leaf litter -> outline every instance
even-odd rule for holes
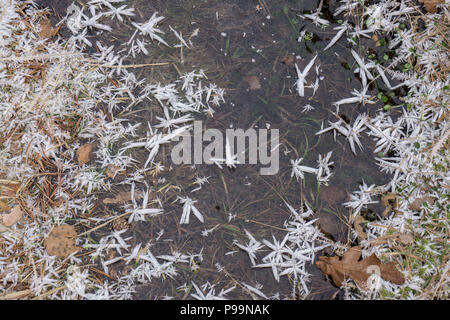
[[[89,162],[90,160],[90,155],[93,149],[93,145],[89,143],[79,147],[76,153],[77,155],[77,160],[79,165],[83,165]]]
[[[380,261],[375,254],[360,260],[362,249],[359,245],[355,247],[352,247],[345,252],[342,258],[336,256],[332,257],[320,256],[316,262],[316,266],[326,275],[329,275],[337,286],[341,287],[344,280],[350,278],[356,283],[361,290],[369,290],[368,282],[367,282],[374,269],[379,270],[379,276],[386,280],[399,285],[403,284],[405,280],[402,274],[396,269],[395,264],[391,262],[386,264]]]
[[[16,205],[11,211],[9,214],[4,214],[2,217],[3,224],[8,227],[10,227],[15,224],[21,219],[22,215],[22,210],[20,206],[21,205]]]
[[[74,227],[70,225],[60,225],[53,228],[53,229],[47,237],[44,242],[45,248],[49,255],[55,256],[59,258],[65,258],[74,252],[78,251],[80,249],[75,245],[75,241],[77,237],[77,233]]]
[[[183,88],[175,90],[176,84],[163,85],[155,84],[145,85],[143,89],[132,73],[122,70],[123,56],[116,55],[112,47],[105,47],[99,42],[95,44],[99,53],[95,66],[106,66],[106,70],[94,68],[89,70],[78,64],[80,77],[62,71],[72,71],[77,61],[93,63],[92,58],[85,60],[78,50],[80,46],[93,46],[88,31],[108,32],[112,29],[103,17],[114,17],[121,22],[125,21],[123,17],[134,17],[134,8],[115,7],[116,1],[93,1],[88,4],[90,14],[74,4],[68,8],[67,26],[73,34],[70,45],[63,49],[56,46],[57,58],[50,52],[42,52],[42,46],[30,56],[29,48],[21,48],[23,41],[17,41],[10,55],[2,58],[3,67],[5,61],[20,62],[24,60],[33,60],[37,57],[53,61],[47,64],[32,62],[23,64],[27,80],[39,81],[45,90],[38,90],[39,94],[31,87],[31,101],[27,95],[18,105],[24,107],[23,112],[17,112],[20,122],[25,123],[37,120],[33,117],[27,118],[31,111],[35,112],[44,111],[36,116],[38,120],[24,130],[22,140],[31,141],[27,147],[27,156],[35,156],[40,171],[35,175],[36,165],[17,171],[24,177],[23,182],[17,184],[17,189],[9,192],[8,197],[15,198],[21,186],[28,186],[29,172],[33,172],[32,178],[47,176],[60,178],[64,171],[63,187],[52,178],[36,179],[46,187],[37,184],[33,186],[49,199],[65,199],[66,207],[54,208],[30,200],[24,205],[33,207],[33,213],[47,230],[52,230],[43,243],[49,254],[63,258],[80,249],[75,246],[76,232],[72,225],[53,226],[53,221],[60,223],[65,219],[82,216],[84,222],[90,227],[92,223],[101,223],[91,230],[110,222],[98,217],[89,217],[95,205],[98,190],[109,191],[109,185],[105,178],[115,178],[117,173],[132,165],[134,159],[123,154],[126,150],[141,148],[149,152],[146,163],[133,174],[122,179],[124,184],[133,185],[129,195],[117,195],[109,200],[111,204],[124,204],[123,208],[130,217],[126,224],[144,220],[163,213],[162,202],[155,208],[148,208],[148,185],[142,174],[151,169],[152,175],[163,170],[156,157],[162,145],[168,143],[171,138],[189,130],[190,112],[203,112],[213,116],[212,106],[218,106],[223,100],[223,90],[212,85],[208,89],[191,79],[206,79],[202,71],[185,74],[179,80]],[[382,113],[375,115],[360,114],[353,123],[335,122],[329,121],[330,127],[321,130],[320,134],[333,131],[335,140],[337,134],[344,136],[349,142],[352,152],[356,155],[355,142],[361,150],[363,146],[359,138],[362,133],[367,131],[376,142],[378,153],[383,155],[377,160],[383,169],[393,174],[392,182],[382,187],[382,191],[363,182],[360,190],[353,193],[344,205],[355,210],[357,215],[368,206],[376,202],[372,197],[380,193],[393,192],[398,185],[419,198],[424,195],[408,186],[409,182],[422,174],[428,174],[426,170],[441,170],[442,163],[422,163],[417,153],[421,146],[435,144],[435,148],[440,149],[443,136],[438,125],[445,119],[441,111],[431,110],[422,103],[421,115],[426,114],[438,122],[437,132],[432,132],[432,139],[416,142],[417,137],[409,137],[422,123],[415,123],[412,119],[422,119],[418,116],[409,117],[405,122],[393,123],[398,120]],[[202,250],[197,254],[184,254],[177,252],[166,255],[154,256],[149,245],[133,244],[121,226],[113,226],[114,232],[103,237],[97,243],[87,239],[82,249],[95,249],[86,259],[101,260],[101,265],[97,265],[106,276],[113,265],[120,260],[134,261],[134,268],[117,281],[129,285],[119,291],[90,281],[87,269],[77,266],[77,259],[72,259],[67,270],[67,290],[51,293],[52,299],[61,294],[67,298],[81,298],[93,299],[101,297],[130,298],[137,284],[149,282],[153,278],[174,278],[178,270],[175,261],[185,263],[194,270],[202,258]],[[382,255],[394,249],[386,246],[388,242],[382,242],[379,247],[368,248],[365,239],[388,237],[384,230],[396,230],[398,235],[391,237],[404,245],[412,244],[415,238],[404,230],[411,227],[420,233],[424,221],[422,216],[418,227],[416,217],[407,209],[410,202],[402,200],[397,194],[395,206],[385,205],[391,210],[402,211],[402,215],[386,216],[384,220],[374,223],[368,222],[365,228],[365,238],[361,230],[357,234],[362,245],[348,249],[341,260],[337,257],[319,257],[316,264],[326,274],[331,276],[336,285],[341,286],[346,278],[352,279],[359,287],[364,288],[368,275],[367,269],[374,266],[380,269],[382,278],[395,284],[405,284],[407,288],[417,288],[421,286],[414,277],[404,278],[392,262],[383,265],[375,254],[360,260],[361,254],[371,251]],[[314,226],[315,219],[307,218],[314,213],[310,208],[303,210],[303,205],[299,213],[288,205],[292,217],[285,227],[289,233],[280,241],[273,236],[273,242],[264,239],[260,242],[248,233],[250,240],[249,246],[239,245],[241,249],[248,252],[253,265],[258,258],[255,253],[264,245],[269,249],[269,254],[262,258],[262,263],[253,267],[271,269],[274,277],[278,282],[283,275],[293,279],[295,283],[301,283],[301,298],[309,294],[307,284],[309,275],[305,267],[305,262],[313,262],[316,253],[329,247],[336,251],[349,246],[331,242]],[[375,5],[367,6],[361,3],[344,4],[336,8],[336,15],[342,14],[347,18],[350,11],[364,9],[360,15],[350,15],[357,17],[369,16],[366,24],[349,24],[345,21],[331,42],[335,43],[345,34],[352,36],[346,39],[353,44],[372,33],[382,29],[388,32],[399,27],[399,21],[410,13],[408,5],[398,8],[390,1],[381,1]],[[100,141],[98,162],[103,166],[101,171],[90,160],[92,145],[83,145],[76,152],[78,166],[64,161],[73,158],[73,152],[61,148],[71,137],[63,126],[42,130],[41,121],[51,114],[61,115],[61,119],[72,117],[72,110],[59,110],[61,96],[76,97],[76,101],[71,101],[66,105],[75,105],[86,114],[84,125],[77,138]],[[157,100],[164,110],[165,118],[158,117],[160,124],[148,123],[148,132],[139,136],[132,124],[124,127],[122,120],[104,121],[118,109],[121,115],[128,109],[113,101],[143,101],[151,98]],[[357,63],[355,72],[361,79],[362,89],[352,91],[353,97],[339,100],[335,104],[339,116],[339,106],[349,107],[353,104],[375,104],[368,80],[375,81],[377,72],[388,88],[392,89],[382,68],[377,63],[367,62],[353,49],[351,54]],[[157,43],[169,46],[163,38],[164,32],[156,25],[165,18],[154,13],[147,22],[132,22],[136,30],[127,43],[128,47],[120,52],[127,58],[149,54],[149,46]],[[402,80],[410,88],[426,88],[434,100],[439,101],[439,89],[431,86],[444,86],[439,82],[441,69],[435,65],[422,76],[400,74],[386,68],[386,72],[395,79]],[[4,39],[26,37],[33,39],[35,30],[26,30],[24,24],[16,23],[22,19],[33,21],[29,16],[21,16],[15,9],[16,1],[6,4],[11,15],[6,16],[7,24],[3,23]],[[302,72],[295,64],[298,78],[295,84],[299,97],[304,97],[306,88],[313,88],[313,96],[320,84],[320,64],[315,64],[315,83],[306,79],[314,79],[311,70],[318,55],[317,52]],[[292,161],[293,169],[292,174],[303,180],[305,172],[317,175],[318,184],[327,183],[331,174],[329,157],[320,157],[318,168],[300,165],[303,158]],[[75,93],[67,92],[56,99],[57,103],[48,103],[52,93],[51,86],[60,80],[73,84],[75,88],[85,88]],[[185,196],[181,222],[189,225],[189,213],[193,212],[203,224],[207,220],[193,204],[198,202]],[[195,298],[222,298],[230,291],[222,289],[216,296],[214,286],[206,282],[201,289],[195,285],[196,291]],[[5,275],[16,274],[18,270],[31,269],[31,265],[16,261],[6,267],[0,259],[0,272]],[[30,223],[25,232],[16,225],[6,231],[10,234],[20,233],[38,239],[42,231]],[[321,17],[321,3],[318,10],[301,16],[325,28],[330,23]],[[42,37],[51,37],[59,32],[47,22],[41,20]],[[262,297],[267,298],[260,285],[252,286],[237,282],[232,284],[244,287]],[[20,145],[5,145],[6,153],[20,157],[23,151]],[[140,184],[146,191],[141,205],[136,203],[137,197],[134,193],[135,184]],[[442,296],[437,273],[433,271],[431,284],[435,294]],[[35,288],[43,288],[51,285],[46,278],[29,280]],[[398,52],[408,56],[408,42],[397,38]],[[90,97],[94,102],[103,101],[108,112],[96,112],[90,103]],[[423,93],[412,90],[412,100],[405,100],[414,107],[409,112],[414,113],[415,99]],[[437,195],[441,189],[439,174],[432,182],[437,184],[432,189]],[[6,101],[10,101],[9,93],[18,91],[14,84],[1,94],[7,95]],[[115,87],[95,87],[100,78],[106,83],[113,83]],[[423,1],[430,11],[436,9],[435,1]],[[184,46],[188,47],[181,34],[169,27]],[[119,89],[120,81],[110,79],[116,71],[125,87]],[[440,248],[438,244],[438,248],[428,246],[425,250],[431,254],[436,254]],[[432,154],[436,162],[441,161],[443,153],[437,151]],[[40,261],[44,261],[42,254],[37,248],[32,254]],[[3,123],[8,130],[12,114],[4,112],[8,118]],[[129,138],[124,146],[117,142],[120,136]],[[417,210],[427,213],[428,205],[418,205]],[[383,156],[392,149],[396,151],[397,157]],[[65,56],[77,57],[68,63],[64,60]],[[86,83],[89,83],[89,94],[93,96],[86,98]],[[434,209],[441,204],[437,201],[429,203]],[[428,45],[419,41],[419,51]],[[355,229],[362,224],[361,217],[357,219]],[[142,95],[138,98],[133,94],[141,89]],[[421,66],[429,67],[428,61],[421,61]],[[186,100],[179,100],[178,94],[186,95]],[[420,127],[428,134],[434,129]],[[38,295],[42,289],[33,289],[33,294]],[[15,245],[10,238],[5,238],[9,245]],[[367,25],[368,29],[358,29],[358,25]],[[404,288],[389,293],[398,295]],[[113,166],[118,167],[111,171],[102,171]],[[68,132],[75,132],[79,129],[78,125]],[[219,264],[218,271],[227,273]],[[411,295],[418,295],[417,290],[413,289]],[[30,108],[38,102],[40,108]],[[189,113],[179,118],[175,118],[181,113]],[[35,8],[28,13],[35,16]],[[403,60],[399,59],[391,64],[398,64]],[[430,239],[430,235],[425,233],[424,238]],[[409,145],[404,141],[416,141]],[[294,297],[298,286],[294,285]],[[404,65],[405,71],[412,67]],[[133,206],[123,203],[131,201]],[[162,229],[158,238],[164,234]],[[72,86],[60,86],[65,89]]]
[[[51,23],[49,19],[44,17],[41,21],[39,26],[40,26],[39,36],[42,38],[50,38],[58,34],[59,31],[62,25],[60,24],[58,27],[54,28]]]

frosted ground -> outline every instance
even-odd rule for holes
[[[323,298],[340,297],[348,299],[448,298],[448,289],[448,53],[448,9],[443,3],[436,13],[427,13],[412,1],[379,1],[372,5],[359,1],[342,1],[331,5],[321,0],[307,8],[270,7],[263,1],[251,5],[261,27],[271,24],[278,14],[286,16],[287,33],[294,32],[297,50],[278,56],[290,71],[285,81],[274,84],[257,73],[262,91],[275,85],[288,100],[280,99],[267,115],[280,111],[282,121],[260,119],[234,101],[233,91],[216,71],[197,68],[205,57],[194,50],[203,46],[201,25],[172,22],[171,17],[139,2],[93,0],[82,6],[74,2],[59,18],[62,37],[56,36],[58,25],[44,26],[49,12],[30,2],[2,1],[0,18],[1,52],[1,160],[0,293],[3,298],[96,299],[182,299],[293,299],[318,297],[313,284],[314,275],[327,285]],[[190,131],[193,119],[204,119],[209,127],[240,127],[246,116],[260,126],[281,128],[294,119],[293,114],[301,115],[310,140],[301,140],[294,124],[281,142],[280,153],[284,156],[279,175],[268,180],[257,178],[257,170],[243,172],[229,160],[228,166],[171,166],[169,157],[172,138]],[[361,246],[363,258],[374,253],[385,262],[394,262],[406,280],[400,285],[381,279],[381,285],[366,291],[349,278],[338,291],[313,265],[319,255],[341,255],[355,245]],[[369,183],[370,175],[345,197],[320,196],[320,192],[342,178],[342,162],[357,167],[354,157],[376,163],[386,180]],[[73,225],[77,234],[69,255],[51,256],[46,241],[58,225]],[[223,42],[218,50],[225,57],[245,57],[245,64],[264,63],[265,48],[253,47],[251,56],[233,48],[233,30],[225,28],[215,36]],[[327,65],[330,56],[349,70],[343,77],[352,86],[336,88],[339,95],[326,94],[338,79],[330,72],[336,65]],[[339,216],[346,231],[327,230],[323,215],[344,209],[346,213]],[[227,25],[227,6],[208,12],[201,3],[190,6]],[[92,143],[90,161],[81,161],[77,150]],[[263,96],[249,97],[272,106],[270,90]],[[365,49],[370,41],[374,47],[388,48],[383,55]],[[244,189],[266,184],[266,191],[252,194]],[[240,37],[253,37],[244,20]],[[281,101],[291,101],[297,112],[287,111]],[[315,45],[314,38],[322,31],[327,40]],[[222,120],[231,111],[237,121]],[[247,78],[250,92],[256,78]],[[268,32],[269,41],[279,41],[278,37]]]

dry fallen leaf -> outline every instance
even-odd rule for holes
[[[131,201],[131,193],[129,192],[122,192],[117,194],[116,194],[114,198],[107,198],[103,199],[103,203],[106,204],[119,204],[124,203],[128,201]]]
[[[124,171],[125,170],[119,170],[121,169],[117,166],[111,164],[106,167],[105,173],[108,178],[114,179],[116,175]]]
[[[281,63],[291,66],[294,66],[294,57],[293,55],[289,55],[287,56],[281,60]]]
[[[256,90],[261,89],[261,86],[258,77],[254,76],[245,76],[244,75],[243,80],[248,83],[250,91],[251,90]]]
[[[2,219],[5,226],[9,227],[15,224],[19,221],[22,216],[22,211],[20,206],[18,205],[17,205],[12,209],[11,213],[3,215]]]
[[[92,144],[85,144],[78,149],[76,153],[77,154],[78,164],[81,165],[88,163],[90,160],[90,154],[92,150]]]
[[[354,218],[353,226],[354,224],[354,228],[358,236],[358,241],[361,241],[366,239],[367,238],[367,234],[365,233],[363,227],[360,225],[366,222],[363,217],[359,214]]]
[[[20,183],[18,182],[8,182],[7,185],[4,185],[0,186],[0,196],[5,197],[13,198],[17,195],[16,194],[20,187]]]
[[[13,155],[17,155],[21,154],[23,150],[22,146],[21,139],[24,133],[25,132],[22,131],[14,133],[9,137],[9,152]]]
[[[377,35],[374,34],[372,37],[372,39],[375,43],[375,46],[378,47],[382,44],[381,43]]]
[[[391,204],[390,201],[395,201],[396,199],[396,194],[391,192],[390,192],[381,197],[381,201],[384,206],[387,206]]]
[[[405,280],[402,274],[398,271],[393,263],[384,264],[377,258],[375,254],[358,261],[361,255],[361,247],[355,246],[346,251],[342,259],[337,256],[332,257],[320,256],[315,265],[325,274],[331,276],[334,283],[339,287],[346,278],[351,278],[358,286],[361,290],[367,290],[367,281],[372,273],[377,270],[379,271],[379,276],[385,280],[390,281],[396,284],[403,284]]]
[[[427,12],[432,13],[436,13],[437,9],[436,7],[438,4],[442,4],[445,3],[445,0],[419,0],[419,2],[423,3],[427,11]]]
[[[24,289],[26,290],[22,290],[14,292],[9,293],[0,297],[0,300],[17,300],[23,298],[32,293],[33,292],[29,289]]]
[[[400,234],[397,239],[399,242],[405,245],[409,245],[414,243],[414,237],[412,235],[408,234]]]
[[[122,191],[117,194],[116,194],[114,198],[107,198],[103,199],[103,203],[106,204],[121,204],[126,202],[131,201],[131,192],[127,191]],[[135,195],[135,200],[139,200],[142,198],[142,194],[138,192],[136,192]]]
[[[0,201],[0,211],[6,211],[10,210],[10,209],[9,205],[5,202],[4,201]]]
[[[416,211],[420,211],[421,208],[424,202],[426,203],[435,204],[433,203],[437,200],[434,198],[429,196],[425,196],[425,197],[418,198],[413,201],[410,205],[410,209]]]
[[[53,255],[61,258],[65,258],[74,252],[79,250],[79,248],[75,246],[75,241],[77,234],[73,226],[69,225],[61,225],[55,227],[44,241],[45,248],[49,255]]]
[[[119,219],[114,220],[112,226],[114,230],[119,231],[124,229],[128,229],[129,225],[127,219],[123,218],[119,218]]]
[[[389,213],[389,212],[394,211],[397,209],[398,205],[397,199],[397,195],[395,193],[391,193],[391,192],[384,195],[381,198],[381,203],[385,206],[385,210],[382,213],[382,217],[386,217]],[[390,202],[392,201],[393,203]]]
[[[61,27],[61,25],[56,28],[53,28],[50,21],[48,19],[44,18],[40,23],[40,28],[39,37],[42,38],[49,38],[56,35]]]

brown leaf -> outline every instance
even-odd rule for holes
[[[0,196],[5,197],[13,198],[17,195],[16,194],[20,187],[20,183],[18,182],[8,182],[7,185],[1,186],[0,187]]]
[[[114,198],[107,198],[103,199],[103,203],[106,204],[120,204],[131,200],[131,193],[129,192],[127,193],[120,194],[122,193],[120,193],[116,194]]]
[[[339,287],[346,278],[350,278],[357,284],[360,289],[365,290],[367,289],[367,281],[372,273],[377,270],[379,270],[379,276],[384,279],[392,282],[396,284],[403,284],[405,280],[402,274],[398,271],[393,263],[384,264],[373,254],[360,261],[358,261],[361,255],[361,247],[357,246],[349,249],[344,255],[342,259],[337,256],[332,257],[320,256],[315,265],[325,274],[331,276],[334,283]]]
[[[281,63],[288,65],[293,67],[294,65],[294,57],[293,55],[289,55],[287,56],[281,60]]]
[[[45,248],[49,255],[53,255],[61,258],[65,258],[77,250],[81,249],[75,246],[75,241],[77,234],[73,226],[69,225],[61,225],[55,227],[45,240],[44,243]]]
[[[391,192],[390,192],[381,197],[381,201],[384,206],[389,206],[390,204],[389,200],[390,201],[395,201],[396,199],[396,194]]]
[[[423,3],[426,9],[429,13],[436,13],[437,9],[436,7],[438,4],[442,4],[445,3],[445,0],[419,0],[419,2]]]
[[[366,239],[367,238],[367,234],[365,233],[363,227],[360,225],[366,222],[365,221],[363,217],[359,214],[355,217],[353,224],[354,226],[354,228],[358,236],[358,240],[361,241]]]
[[[6,211],[10,210],[10,206],[5,202],[4,201],[0,201],[0,211]]]
[[[421,208],[424,202],[426,203],[435,204],[433,203],[437,200],[434,198],[429,196],[425,196],[425,197],[418,198],[413,201],[410,205],[410,209],[416,211],[420,211]]]
[[[131,192],[127,191],[122,191],[117,194],[116,194],[114,198],[107,198],[103,199],[103,203],[106,204],[121,204],[126,202],[131,201]],[[138,200],[142,198],[142,194],[137,192],[135,194],[135,199]]]
[[[17,300],[23,298],[28,295],[32,293],[33,292],[29,289],[24,289],[26,290],[17,291],[9,293],[0,297],[0,300]]]
[[[90,160],[90,154],[92,150],[93,147],[92,144],[85,144],[78,149],[76,153],[77,154],[78,164],[81,165],[88,163]]]
[[[9,227],[15,224],[19,221],[22,216],[22,211],[20,206],[18,205],[17,205],[12,209],[11,213],[3,215],[2,219],[5,226]]]
[[[248,83],[250,91],[251,90],[256,90],[261,89],[261,86],[258,77],[254,76],[245,76],[244,75],[243,80]]]
[[[378,47],[382,44],[381,43],[379,40],[378,36],[374,34],[372,37],[372,39],[375,43],[375,46]]]
[[[123,218],[119,218],[119,219],[114,220],[112,226],[114,230],[119,231],[124,229],[128,229],[129,225],[127,219]]]
[[[408,234],[400,234],[397,239],[399,242],[405,245],[409,245],[413,243],[414,243],[414,237],[412,235]]]
[[[39,37],[42,38],[49,38],[56,35],[58,33],[61,26],[61,25],[56,28],[53,28],[50,21],[46,18],[44,18],[40,23],[40,28]]]
[[[114,179],[116,175],[122,172],[123,172],[123,170],[119,170],[121,169],[117,166],[111,164],[106,167],[105,173],[108,178]]]
[[[398,205],[397,202],[397,195],[394,193],[389,192],[381,197],[381,203],[385,206],[385,210],[382,213],[382,217],[386,217],[389,213],[389,212],[394,211],[396,210]],[[392,205],[390,201],[394,201]]]

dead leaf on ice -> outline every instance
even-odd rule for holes
[[[116,194],[114,198],[107,198],[103,199],[103,203],[106,204],[122,204],[126,202],[131,201],[131,192],[129,191],[122,191],[117,194]],[[142,194],[139,192],[135,192],[135,200],[139,200],[142,198]]]
[[[50,21],[46,18],[44,18],[44,19],[40,21],[40,28],[39,37],[42,38],[49,38],[54,36],[58,33],[60,28],[61,28],[61,25],[56,28],[53,28]]]
[[[419,0],[419,2],[423,3],[427,11],[427,12],[432,13],[436,13],[437,9],[436,7],[438,4],[442,4],[445,3],[445,0]]]
[[[358,236],[358,241],[361,241],[367,239],[367,235],[364,231],[363,227],[360,225],[366,222],[363,217],[359,214],[354,218],[353,226],[354,224],[354,228]]]
[[[367,290],[367,281],[372,273],[377,269],[379,272],[379,276],[385,280],[399,285],[404,283],[404,276],[398,271],[393,263],[384,264],[377,258],[375,254],[358,261],[361,256],[361,246],[356,246],[347,250],[341,260],[338,256],[331,257],[321,256],[317,260],[316,265],[325,275],[329,275],[337,286],[340,287],[346,278],[351,278],[358,286],[361,290]]]
[[[111,164],[107,166],[105,170],[105,173],[108,178],[114,179],[116,176],[117,175],[125,171],[123,170],[122,170],[117,166]]]
[[[49,255],[56,256],[60,258],[65,258],[74,252],[79,250],[79,248],[75,246],[75,241],[77,234],[74,227],[70,225],[61,225],[57,226],[53,229],[45,240],[44,243],[45,248]]]
[[[287,56],[281,60],[281,63],[288,65],[292,67],[294,66],[294,57],[293,55],[289,55]]]
[[[92,144],[85,144],[78,149],[76,153],[77,155],[78,163],[80,166],[89,162],[90,160],[90,154],[92,150],[93,147]]]
[[[5,226],[10,227],[18,222],[22,216],[22,211],[20,206],[18,205],[17,205],[12,209],[11,213],[3,215],[2,219],[3,223]]]
[[[377,47],[381,46],[381,43],[377,35],[374,34],[372,37],[372,39],[375,43],[376,48]]]
[[[390,192],[381,197],[381,203],[385,206],[385,210],[382,213],[382,217],[387,217],[389,213],[396,210],[398,206],[398,202],[397,195],[394,193]]]
[[[248,83],[250,91],[251,90],[257,90],[261,89],[261,85],[259,81],[258,77],[254,76],[245,76],[244,75],[243,80]]]

